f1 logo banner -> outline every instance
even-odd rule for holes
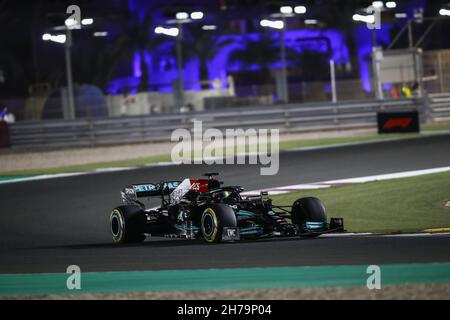
[[[398,133],[420,133],[420,128],[419,115],[417,111],[412,111],[410,112],[379,112],[377,116],[378,120],[378,130],[379,134]]]

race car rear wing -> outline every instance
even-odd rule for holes
[[[124,203],[127,204],[135,202],[138,198],[155,197],[169,195],[176,189],[181,182],[179,181],[166,181],[168,182],[155,183],[157,184],[152,183],[138,184],[132,185],[125,188],[121,191],[122,198]]]
[[[168,195],[178,187],[178,185],[182,182],[178,181],[168,181],[170,182],[165,182],[154,184],[151,183],[143,184],[132,185],[133,188],[138,198],[147,197],[159,196],[164,195]]]

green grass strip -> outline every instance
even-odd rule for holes
[[[293,204],[296,199],[310,196],[317,197],[325,204],[328,217],[341,217],[345,219],[346,229],[351,232],[385,232],[389,233],[406,232],[419,232],[430,228],[450,228],[450,209],[444,205],[450,200],[450,172],[383,181],[333,187],[329,189],[300,191],[283,195],[277,195],[272,197],[275,204],[284,205]]]
[[[56,295],[89,293],[187,291],[254,289],[291,288],[346,287],[360,287],[365,286],[369,276],[366,265],[350,266],[289,267],[192,270],[153,271],[119,272],[87,272],[81,274],[81,290],[67,290],[66,282],[69,275],[63,273],[0,275],[0,296],[9,296]],[[450,263],[381,265],[381,285],[425,284],[450,282]]]

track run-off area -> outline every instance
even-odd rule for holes
[[[139,245],[118,246],[113,244],[109,232],[108,219],[110,210],[120,203],[120,190],[127,184],[180,179],[199,176],[208,171],[220,171],[220,179],[229,185],[242,185],[247,191],[267,189],[271,190],[285,186],[311,185],[320,182],[334,182],[352,178],[365,177],[450,167],[450,135],[439,135],[421,138],[299,151],[280,152],[280,172],[274,176],[261,176],[257,165],[204,165],[152,166],[129,170],[116,170],[46,179],[0,184],[0,238],[0,295],[59,293],[65,288],[66,270],[69,265],[78,265],[86,277],[86,288],[93,292],[114,290],[107,283],[123,283],[129,279],[131,285],[120,290],[169,290],[225,288],[237,289],[239,281],[246,288],[257,288],[314,286],[310,280],[315,278],[318,286],[340,286],[364,285],[366,277],[365,268],[369,265],[385,266],[386,280],[389,284],[415,283],[414,278],[419,279],[420,283],[437,282],[450,282],[450,238],[448,234],[394,235],[355,234],[323,236],[317,239],[295,239],[247,241],[230,244],[209,245],[200,240],[190,241],[178,239],[150,239]],[[262,281],[285,270],[287,274],[274,283]],[[180,281],[189,277],[199,280],[196,284]],[[29,289],[38,287],[46,282],[45,291]],[[163,280],[172,275],[178,282]],[[249,282],[241,282],[245,274]]]

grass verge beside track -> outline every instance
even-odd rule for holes
[[[147,164],[152,164],[162,162],[167,162],[171,161],[170,155],[160,155],[156,156],[149,157],[115,161],[105,162],[101,162],[78,165],[59,167],[55,168],[41,169],[24,170],[16,171],[0,172],[0,180],[7,180],[5,177],[9,179],[20,177],[25,177],[52,174],[69,173],[94,171],[98,169],[117,168],[124,167],[122,168],[138,166],[143,166]]]
[[[272,197],[275,204],[292,204],[296,199],[307,196],[319,197],[326,205],[328,217],[341,217],[345,219],[346,229],[351,232],[386,232],[390,233],[405,232],[420,232],[426,229],[443,228],[450,228],[450,208],[445,206],[450,199],[450,171],[449,173],[435,174],[409,178],[398,179],[354,185],[339,186],[326,189],[296,192]]]
[[[358,143],[382,141],[401,139],[419,138],[431,134],[450,133],[450,124],[443,123],[441,124],[431,124],[422,126],[422,133],[418,134],[390,134],[386,135],[372,134],[366,134],[354,136],[330,138],[326,138],[309,140],[301,140],[285,141],[280,143],[280,150],[285,150],[301,148],[316,147],[345,144]]]

